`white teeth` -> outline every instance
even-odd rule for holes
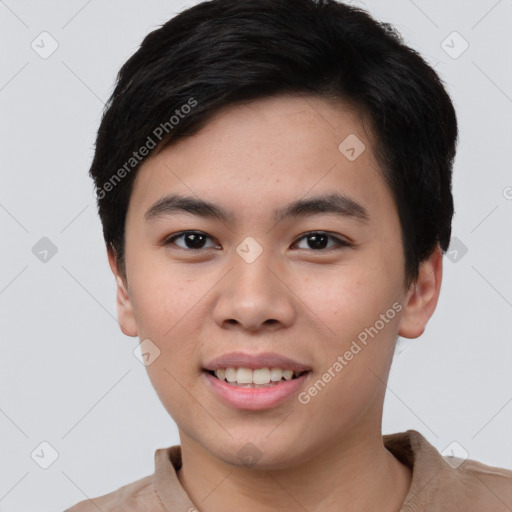
[[[276,367],[270,368],[266,367],[253,370],[249,368],[241,367],[237,368],[233,367],[229,367],[224,369],[217,369],[214,373],[219,380],[225,380],[231,384],[250,385],[269,385],[284,380],[288,381],[293,379],[294,374],[293,370],[284,370]]]
[[[270,381],[270,370],[267,368],[263,368],[261,369],[257,369],[253,371],[252,380],[253,384],[268,384]]]
[[[228,382],[232,383],[236,382],[237,376],[237,372],[235,368],[229,367],[231,368],[226,368],[225,373],[225,377]],[[218,375],[217,376],[220,378]]]
[[[253,381],[253,372],[251,369],[245,368],[238,368],[237,372],[236,373],[236,381],[241,384],[251,384]]]
[[[287,380],[291,380],[293,376],[293,371],[291,370],[287,370],[283,371],[283,377]]]
[[[283,374],[283,370],[279,368],[271,368],[270,371],[270,377],[272,381],[278,381],[282,380]]]

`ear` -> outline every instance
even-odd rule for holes
[[[117,299],[117,303],[118,321],[122,332],[127,336],[136,337],[138,334],[138,329],[136,323],[130,298],[128,292],[126,279],[121,276],[118,269],[115,253],[110,247],[107,247],[108,260],[111,269],[116,279],[117,285],[117,289],[116,293]]]
[[[435,310],[439,296],[442,278],[442,251],[439,244],[429,257],[420,264],[418,279],[410,287],[404,302],[403,312],[400,321],[398,332],[399,335],[406,338],[418,338],[424,331],[427,323]]]

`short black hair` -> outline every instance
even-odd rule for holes
[[[401,37],[391,25],[377,21],[364,10],[332,0],[209,0],[186,9],[146,36],[140,47],[120,69],[114,90],[106,105],[98,132],[90,176],[94,179],[100,218],[107,247],[114,251],[121,274],[126,277],[124,253],[125,221],[134,179],[143,157],[157,152],[172,142],[197,133],[217,111],[235,103],[281,94],[305,94],[347,102],[368,116],[376,137],[375,152],[383,175],[395,200],[401,224],[407,285],[417,280],[419,265],[439,245],[444,252],[448,249],[454,210],[451,188],[453,160],[457,141],[457,123],[454,108],[439,76],[416,51],[404,44]]]

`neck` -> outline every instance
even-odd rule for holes
[[[177,476],[186,492],[202,512],[225,512],[227,504],[231,510],[240,509],[249,512],[270,512],[294,509],[312,512],[329,512],[340,511],[361,512],[369,510],[379,510],[383,512],[396,512],[400,509],[410,486],[412,471],[397,460],[383,445],[380,431],[372,433],[360,431],[344,436],[343,440],[322,450],[316,450],[314,456],[290,467],[268,470],[242,468],[228,464],[206,451],[192,439],[180,432],[183,465]]]

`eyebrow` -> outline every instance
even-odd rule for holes
[[[294,201],[284,207],[278,209],[273,212],[275,222],[279,222],[287,218],[300,217],[323,214],[332,214],[343,217],[348,217],[366,223],[369,219],[368,211],[359,203],[346,195],[336,193],[332,193]],[[211,202],[198,198],[176,194],[171,194],[160,199],[147,210],[144,216],[148,221],[158,217],[170,215],[180,212],[185,212],[202,217],[217,219],[223,222],[233,222],[234,214]]]

